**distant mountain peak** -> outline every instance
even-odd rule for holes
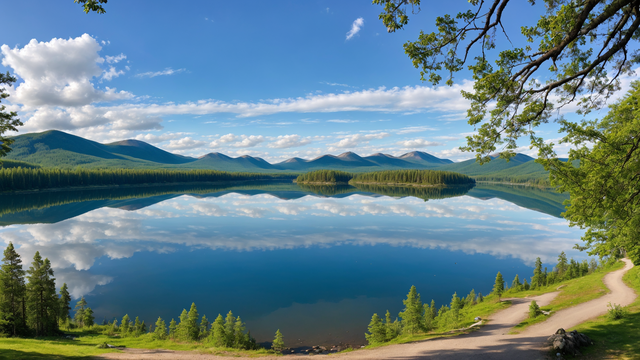
[[[106,145],[126,146],[142,147],[146,147],[151,146],[151,145],[143,141],[138,140],[134,139],[126,139],[128,140],[123,140],[115,142]]]
[[[204,155],[198,158],[201,159],[210,158],[214,158],[231,159],[230,157],[224,154],[217,152],[212,152],[214,153],[209,153]]]

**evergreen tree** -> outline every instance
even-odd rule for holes
[[[189,337],[188,315],[187,309],[183,309],[183,310],[179,317],[179,321],[177,335],[179,339],[183,340],[187,340]]]
[[[484,301],[484,298],[481,292],[479,292],[477,298],[477,303],[480,303]]]
[[[71,297],[66,283],[64,283],[60,289],[60,297],[59,299],[60,303],[59,310],[60,308],[59,317],[60,321],[64,322],[70,318],[71,306],[70,307]]]
[[[598,267],[597,261],[593,258],[591,258],[589,264],[589,274],[593,273],[593,272],[597,271]]]
[[[431,316],[432,319],[435,319],[437,315],[437,311],[435,303],[436,302],[432,299],[430,306]]]
[[[195,303],[192,303],[187,319],[187,326],[186,330],[187,338],[192,341],[198,341],[200,334],[200,329],[198,323],[199,315]]]
[[[173,319],[172,319],[169,326],[169,335],[171,339],[176,339],[178,335],[177,333],[178,331],[178,327],[176,321]]]
[[[464,305],[471,306],[476,304],[476,295],[474,289],[472,289],[466,298],[466,304]]]
[[[272,346],[271,348],[276,351],[282,351],[286,349],[283,338],[283,336],[279,329],[276,332],[275,337],[273,341]]]
[[[127,336],[131,329],[131,323],[130,318],[127,313],[125,316],[123,316],[120,327],[120,332],[122,337]]]
[[[230,310],[226,317],[224,326],[225,342],[225,346],[231,348],[234,346],[235,340],[235,330],[234,330],[236,319],[231,311]]]
[[[497,295],[498,295],[500,302],[500,298],[503,293],[505,289],[505,287],[504,289],[505,283],[502,274],[498,271],[495,281],[493,289],[493,293]]]
[[[238,349],[242,349],[246,347],[248,340],[245,333],[245,326],[240,317],[238,316],[234,325],[234,347]]]
[[[84,326],[91,327],[94,325],[94,321],[95,319],[93,315],[93,310],[89,307],[87,307],[84,312],[83,318],[83,322]]]
[[[402,328],[402,324],[399,322],[397,318],[393,321],[391,320],[391,316],[389,311],[387,310],[385,317],[386,336],[386,340],[388,341],[393,339],[399,336],[401,332]]]
[[[516,292],[520,290],[522,285],[520,282],[518,274],[516,274],[512,283],[511,287],[512,291],[516,291]]]
[[[368,334],[364,334],[369,344],[373,344],[385,342],[387,339],[387,331],[379,316],[375,313],[374,313],[371,320],[370,324],[368,326]]]
[[[450,305],[450,309],[453,310],[461,310],[463,306],[463,304],[462,300],[458,297],[456,292],[454,292]]]
[[[533,276],[531,282],[531,289],[536,289],[540,287],[542,287],[543,282],[542,263],[540,258],[539,256],[536,260],[534,268]]]
[[[25,272],[22,267],[22,262],[11,241],[4,251],[3,263],[0,272],[0,324],[4,332],[13,336],[17,336],[24,332],[26,327],[26,310],[25,298],[26,294],[25,277]]]
[[[424,327],[425,331],[430,331],[433,327],[433,320],[432,313],[431,309],[429,305],[425,303],[424,306]]]
[[[556,267],[559,279],[564,279],[566,273],[568,269],[568,263],[566,255],[563,250],[558,258],[558,261]]]
[[[201,338],[205,338],[208,337],[210,324],[208,320],[204,314],[200,322],[200,328],[199,333],[200,333],[199,337]]]
[[[223,317],[219,314],[212,325],[210,337],[210,341],[214,346],[219,347],[225,347],[227,343],[227,337],[225,331],[225,326]]]
[[[404,311],[398,315],[402,318],[403,326],[403,332],[410,334],[415,334],[424,330],[423,319],[423,314],[424,308],[420,296],[417,292],[415,286],[412,286],[406,300],[402,300],[405,307]]]
[[[528,290],[530,289],[530,285],[528,283],[526,278],[524,279],[523,288],[524,290]]]
[[[167,333],[165,321],[161,318],[159,317],[155,324],[156,327],[154,332],[153,333],[153,338],[159,340],[163,340],[167,338]]]
[[[75,308],[76,314],[75,312],[74,319],[75,321],[77,326],[81,327],[83,326],[84,312],[87,306],[87,303],[83,295],[80,300],[76,303]]]
[[[542,314],[542,312],[540,308],[537,304],[535,300],[533,300],[530,305],[529,310],[529,318],[534,318]]]
[[[117,326],[118,320],[116,319],[114,319],[112,325],[111,323],[110,333],[114,335],[118,332],[118,324]]]

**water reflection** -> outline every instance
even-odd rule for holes
[[[74,296],[88,295],[98,317],[122,316],[126,312],[150,321],[159,315],[171,319],[194,300],[209,318],[232,309],[245,319],[259,341],[273,336],[272,324],[300,336],[301,343],[359,341],[372,312],[399,311],[400,300],[414,283],[426,298],[434,298],[440,304],[447,302],[454,290],[460,294],[472,289],[489,293],[492,278],[499,269],[509,279],[517,273],[529,275],[536,256],[550,264],[562,250],[575,257],[581,256],[571,249],[582,234],[557,216],[562,206],[558,194],[533,189],[479,185],[472,189],[402,188],[382,189],[371,187],[320,189],[283,183],[254,186],[208,188],[156,188],[32,194],[0,197],[3,207],[1,238],[6,243],[12,240],[27,263],[37,251],[51,260],[59,283],[67,282]]]

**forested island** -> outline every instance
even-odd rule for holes
[[[397,186],[446,186],[469,185],[475,184],[475,179],[463,174],[448,171],[430,170],[391,170],[354,174],[341,171],[329,170],[318,170],[301,175],[297,177],[296,182],[302,184],[324,185],[359,184]]]

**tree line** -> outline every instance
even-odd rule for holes
[[[407,335],[425,334],[434,331],[442,332],[457,329],[463,324],[471,322],[478,312],[478,305],[487,302],[499,302],[502,295],[523,291],[543,288],[559,282],[587,275],[610,266],[619,259],[615,255],[604,259],[599,263],[594,259],[578,262],[572,259],[568,261],[566,255],[563,251],[558,258],[558,263],[550,273],[546,268],[542,271],[542,263],[540,258],[536,259],[532,277],[522,282],[517,274],[509,288],[500,272],[497,273],[491,293],[486,297],[472,289],[466,297],[460,297],[454,292],[450,304],[444,304],[437,308],[434,299],[429,303],[423,303],[415,286],[411,287],[407,297],[403,302],[404,308],[394,320],[388,310],[383,319],[375,312],[368,326],[368,331],[365,336],[369,344],[376,344],[388,342],[400,336]],[[530,317],[540,316],[541,312],[536,303],[532,303],[530,309]]]
[[[0,168],[0,191],[13,191],[90,186],[139,185],[148,184],[188,183],[201,182],[222,182],[290,178],[292,175],[241,173],[235,173],[211,170],[191,170],[187,171],[165,170],[119,169],[77,169],[73,170],[42,168],[32,169],[20,167],[16,168]]]
[[[310,172],[301,175],[297,177],[296,182],[299,183],[330,183],[332,184],[341,183],[347,184],[354,176],[353,174],[347,172],[335,170],[318,170]]]
[[[351,183],[369,183],[392,184],[411,184],[434,185],[461,185],[474,184],[476,180],[466,175],[448,171],[430,170],[389,170],[387,171],[380,171],[358,174],[351,179]]]
[[[148,326],[137,317],[132,321],[128,314],[124,315],[119,325],[117,319],[111,322],[103,321],[102,325],[96,325],[93,310],[89,307],[85,298],[81,297],[74,307],[75,313],[71,318],[71,296],[65,282],[57,295],[54,275],[50,261],[36,252],[28,271],[23,270],[22,261],[11,241],[5,250],[0,269],[0,335],[26,337],[54,336],[62,335],[61,329],[86,328],[100,331],[106,335],[124,337],[134,337],[145,336],[150,340],[165,340],[205,342],[213,346],[249,350],[256,350],[260,348],[239,316],[235,317],[230,310],[225,319],[220,314],[211,324],[204,314],[200,319],[194,302],[188,312],[185,308],[178,318],[179,322],[172,319],[168,326],[160,316],[155,324]],[[272,346],[272,350],[281,351],[285,348],[282,332],[277,330]]]

